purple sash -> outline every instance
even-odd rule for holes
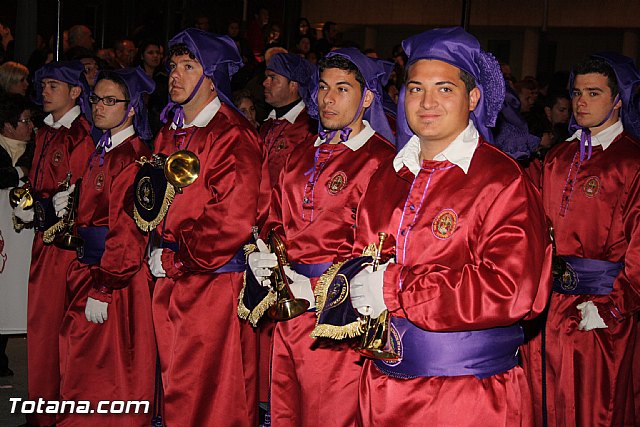
[[[231,260],[221,267],[214,271],[214,273],[244,272],[246,268],[246,261],[243,247],[245,246],[243,244],[235,254]],[[166,248],[174,252],[178,252],[179,248],[178,243],[162,239],[161,247]]]
[[[430,332],[419,328],[404,318],[391,317],[390,343],[402,358],[396,362],[374,361],[375,365],[382,373],[396,378],[407,379],[419,377],[472,375],[480,379],[508,371],[518,364],[517,350],[524,340],[523,330],[519,324],[507,327],[501,327],[483,330],[456,332]]]
[[[616,263],[607,261],[567,256],[560,257],[566,262],[567,269],[561,277],[554,278],[553,287],[553,291],[557,293],[575,295],[608,295],[612,290],[615,279],[624,266],[623,262]]]
[[[309,278],[316,278],[321,276],[328,268],[332,266],[331,262],[327,263],[309,264],[305,264],[290,262],[291,268],[299,274],[301,274]]]
[[[84,241],[83,245],[77,249],[77,256],[79,261],[84,264],[98,264],[105,250],[105,243],[109,228],[105,226],[92,226],[88,227],[77,227],[77,233]]]

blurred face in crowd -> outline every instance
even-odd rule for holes
[[[237,38],[240,32],[240,26],[238,22],[231,22],[228,26],[227,34],[232,38]]]
[[[255,126],[257,125],[256,116],[256,110],[254,104],[251,99],[247,98],[243,98],[241,102],[239,103],[238,108],[243,115]]]
[[[187,100],[195,88],[200,78],[203,74],[203,68],[197,59],[193,59],[187,54],[182,55],[175,55],[171,57],[169,65],[170,72],[169,79],[169,94],[173,102],[182,103]],[[213,83],[208,77],[205,77],[197,92],[189,102],[184,106],[195,105],[203,105],[217,96]]]
[[[465,84],[461,78],[460,69],[447,63],[436,60],[419,60],[410,66],[407,76],[405,99],[405,109],[407,121],[411,129],[420,139],[422,148],[429,147],[428,151],[435,156],[453,141],[468,125],[470,112],[474,110],[480,98],[480,90],[476,87],[468,94]],[[428,155],[427,159],[433,158]]]
[[[121,86],[110,80],[102,79],[97,82],[93,93],[97,98],[104,98],[94,103],[92,102],[92,113],[95,127],[104,130],[112,129],[113,134],[129,126],[133,115],[133,109],[128,114],[128,118],[125,122],[121,124],[129,106],[129,102],[117,102],[113,105],[105,105],[105,100],[113,102],[113,100],[120,101],[127,100],[127,97]]]
[[[19,80],[14,83],[8,88],[8,92],[10,93],[19,94],[25,96],[27,92],[29,86],[28,79],[28,75],[21,75],[19,79]]]
[[[125,67],[130,66],[133,62],[137,50],[131,40],[124,40],[115,52],[115,56],[118,63]]]
[[[304,37],[299,40],[299,41],[297,45],[298,48],[301,53],[306,54],[310,51],[311,47],[311,43],[309,39],[310,38]]]
[[[352,71],[335,68],[328,68],[321,72],[318,89],[318,97],[319,115],[322,126],[328,130],[339,130],[353,123],[359,122],[362,118],[365,109],[370,106],[373,100],[373,94],[368,90],[364,91],[364,100],[360,113],[355,117],[363,95],[363,90],[360,83],[356,79],[356,73]]]
[[[207,17],[201,16],[196,19],[194,27],[203,31],[207,31],[207,33],[210,29],[210,25],[209,18]]]
[[[32,137],[34,126],[31,120],[31,110],[25,110],[20,114],[16,127],[9,123],[5,123],[1,134],[9,138],[21,141],[29,141]]]
[[[545,113],[548,119],[553,126],[557,123],[568,123],[571,110],[570,100],[565,98],[556,98],[556,101],[552,107],[545,107]]]
[[[85,72],[85,76],[90,87],[94,87],[99,70],[98,64],[95,59],[91,58],[82,58],[80,60],[84,66]]]
[[[301,20],[299,24],[299,30],[300,34],[308,34],[310,29],[309,23],[305,20]]]
[[[615,123],[618,119],[622,101],[617,101],[614,106],[614,97],[608,84],[608,79],[605,75],[597,73],[576,75],[574,81],[574,87],[571,94],[573,111],[574,116],[578,125],[590,128],[594,135]],[[614,108],[610,117],[602,124],[600,124]]]
[[[296,82],[290,80],[285,77],[270,70],[266,70],[265,75],[265,79],[263,83],[264,88],[265,102],[276,108],[285,106],[293,102],[298,98],[297,93],[298,86]]]
[[[526,88],[520,88],[518,92],[519,97],[521,104],[521,112],[529,112],[534,105],[536,100],[538,96],[538,90],[533,90]]]
[[[81,93],[81,88],[78,86],[71,86],[70,84],[49,78],[44,78],[41,83],[43,103],[43,111],[52,114],[54,121],[57,121],[76,105],[76,101]]]
[[[150,68],[153,69],[157,68],[160,64],[162,59],[162,52],[160,46],[151,44],[146,47],[144,52],[142,54],[142,60],[145,65]]]

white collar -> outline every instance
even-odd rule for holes
[[[474,153],[478,145],[479,133],[470,119],[468,126],[441,152],[435,156],[433,160],[438,161],[442,161],[446,160],[459,167],[463,170],[465,174],[467,173]],[[420,155],[421,149],[419,137],[415,134],[398,153],[394,159],[393,164],[397,173],[404,165],[415,175],[417,176],[421,168]]]
[[[128,127],[111,136],[111,146],[105,148],[105,152],[109,152],[121,144],[131,136],[135,135],[134,125]]]
[[[360,148],[365,145],[368,140],[374,135],[375,131],[366,120],[362,121],[364,127],[359,133],[354,136],[350,135],[349,139],[345,142],[340,142],[349,148],[353,151],[356,151]],[[314,144],[314,147],[318,147],[326,142],[318,136]]]
[[[603,151],[607,149],[615,139],[619,135],[624,131],[623,125],[620,119],[618,121],[595,135],[592,135],[591,138],[592,146],[602,146]],[[575,139],[579,141],[582,135],[582,130],[578,129],[567,141]]]
[[[185,123],[183,128],[188,128],[193,126],[201,128],[206,127],[216,114],[219,110],[221,106],[221,102],[217,96],[208,104],[201,110],[191,123]],[[173,121],[169,129],[176,129],[176,125]]]
[[[293,124],[299,115],[304,109],[305,107],[304,101],[301,99],[297,104],[284,115],[279,119],[276,117],[276,113],[275,109],[271,110],[266,120],[273,119],[281,120],[284,119]]]
[[[44,123],[49,126],[55,129],[58,129],[62,126],[69,129],[74,121],[81,113],[80,107],[76,105],[72,108],[66,113],[56,122],[54,122],[52,114],[50,114],[44,119]]]

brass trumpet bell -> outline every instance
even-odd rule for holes
[[[274,232],[270,232],[268,238],[271,250],[276,256],[277,260],[277,264],[271,277],[271,282],[277,296],[276,303],[268,309],[268,316],[273,319],[280,321],[291,319],[300,315],[308,309],[310,305],[309,301],[295,298],[289,286],[287,277],[284,268],[285,265],[289,265],[284,244],[280,238]]]
[[[401,357],[396,353],[391,344],[390,333],[390,320],[388,311],[384,310],[379,317],[375,318],[367,317],[367,323],[364,335],[362,337],[361,345],[357,350],[366,357],[388,361],[397,361]]]
[[[23,197],[25,198],[25,202],[24,209],[30,209],[33,205],[33,197],[30,192],[28,187],[24,186],[22,187],[16,187],[10,190],[9,195],[9,201],[12,208],[16,208],[20,203]]]
[[[164,170],[165,176],[169,182],[175,187],[176,191],[180,192],[182,188],[189,186],[198,178],[200,171],[200,162],[196,154],[187,150],[179,150],[168,157],[164,164]]]

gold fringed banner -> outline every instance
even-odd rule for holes
[[[134,203],[134,218],[136,223],[141,230],[147,232],[154,230],[162,221],[166,215],[170,206],[174,200],[175,194],[175,189],[173,185],[167,184],[165,192],[160,209],[157,216],[150,220],[146,220],[142,218],[140,214],[136,205]]]

